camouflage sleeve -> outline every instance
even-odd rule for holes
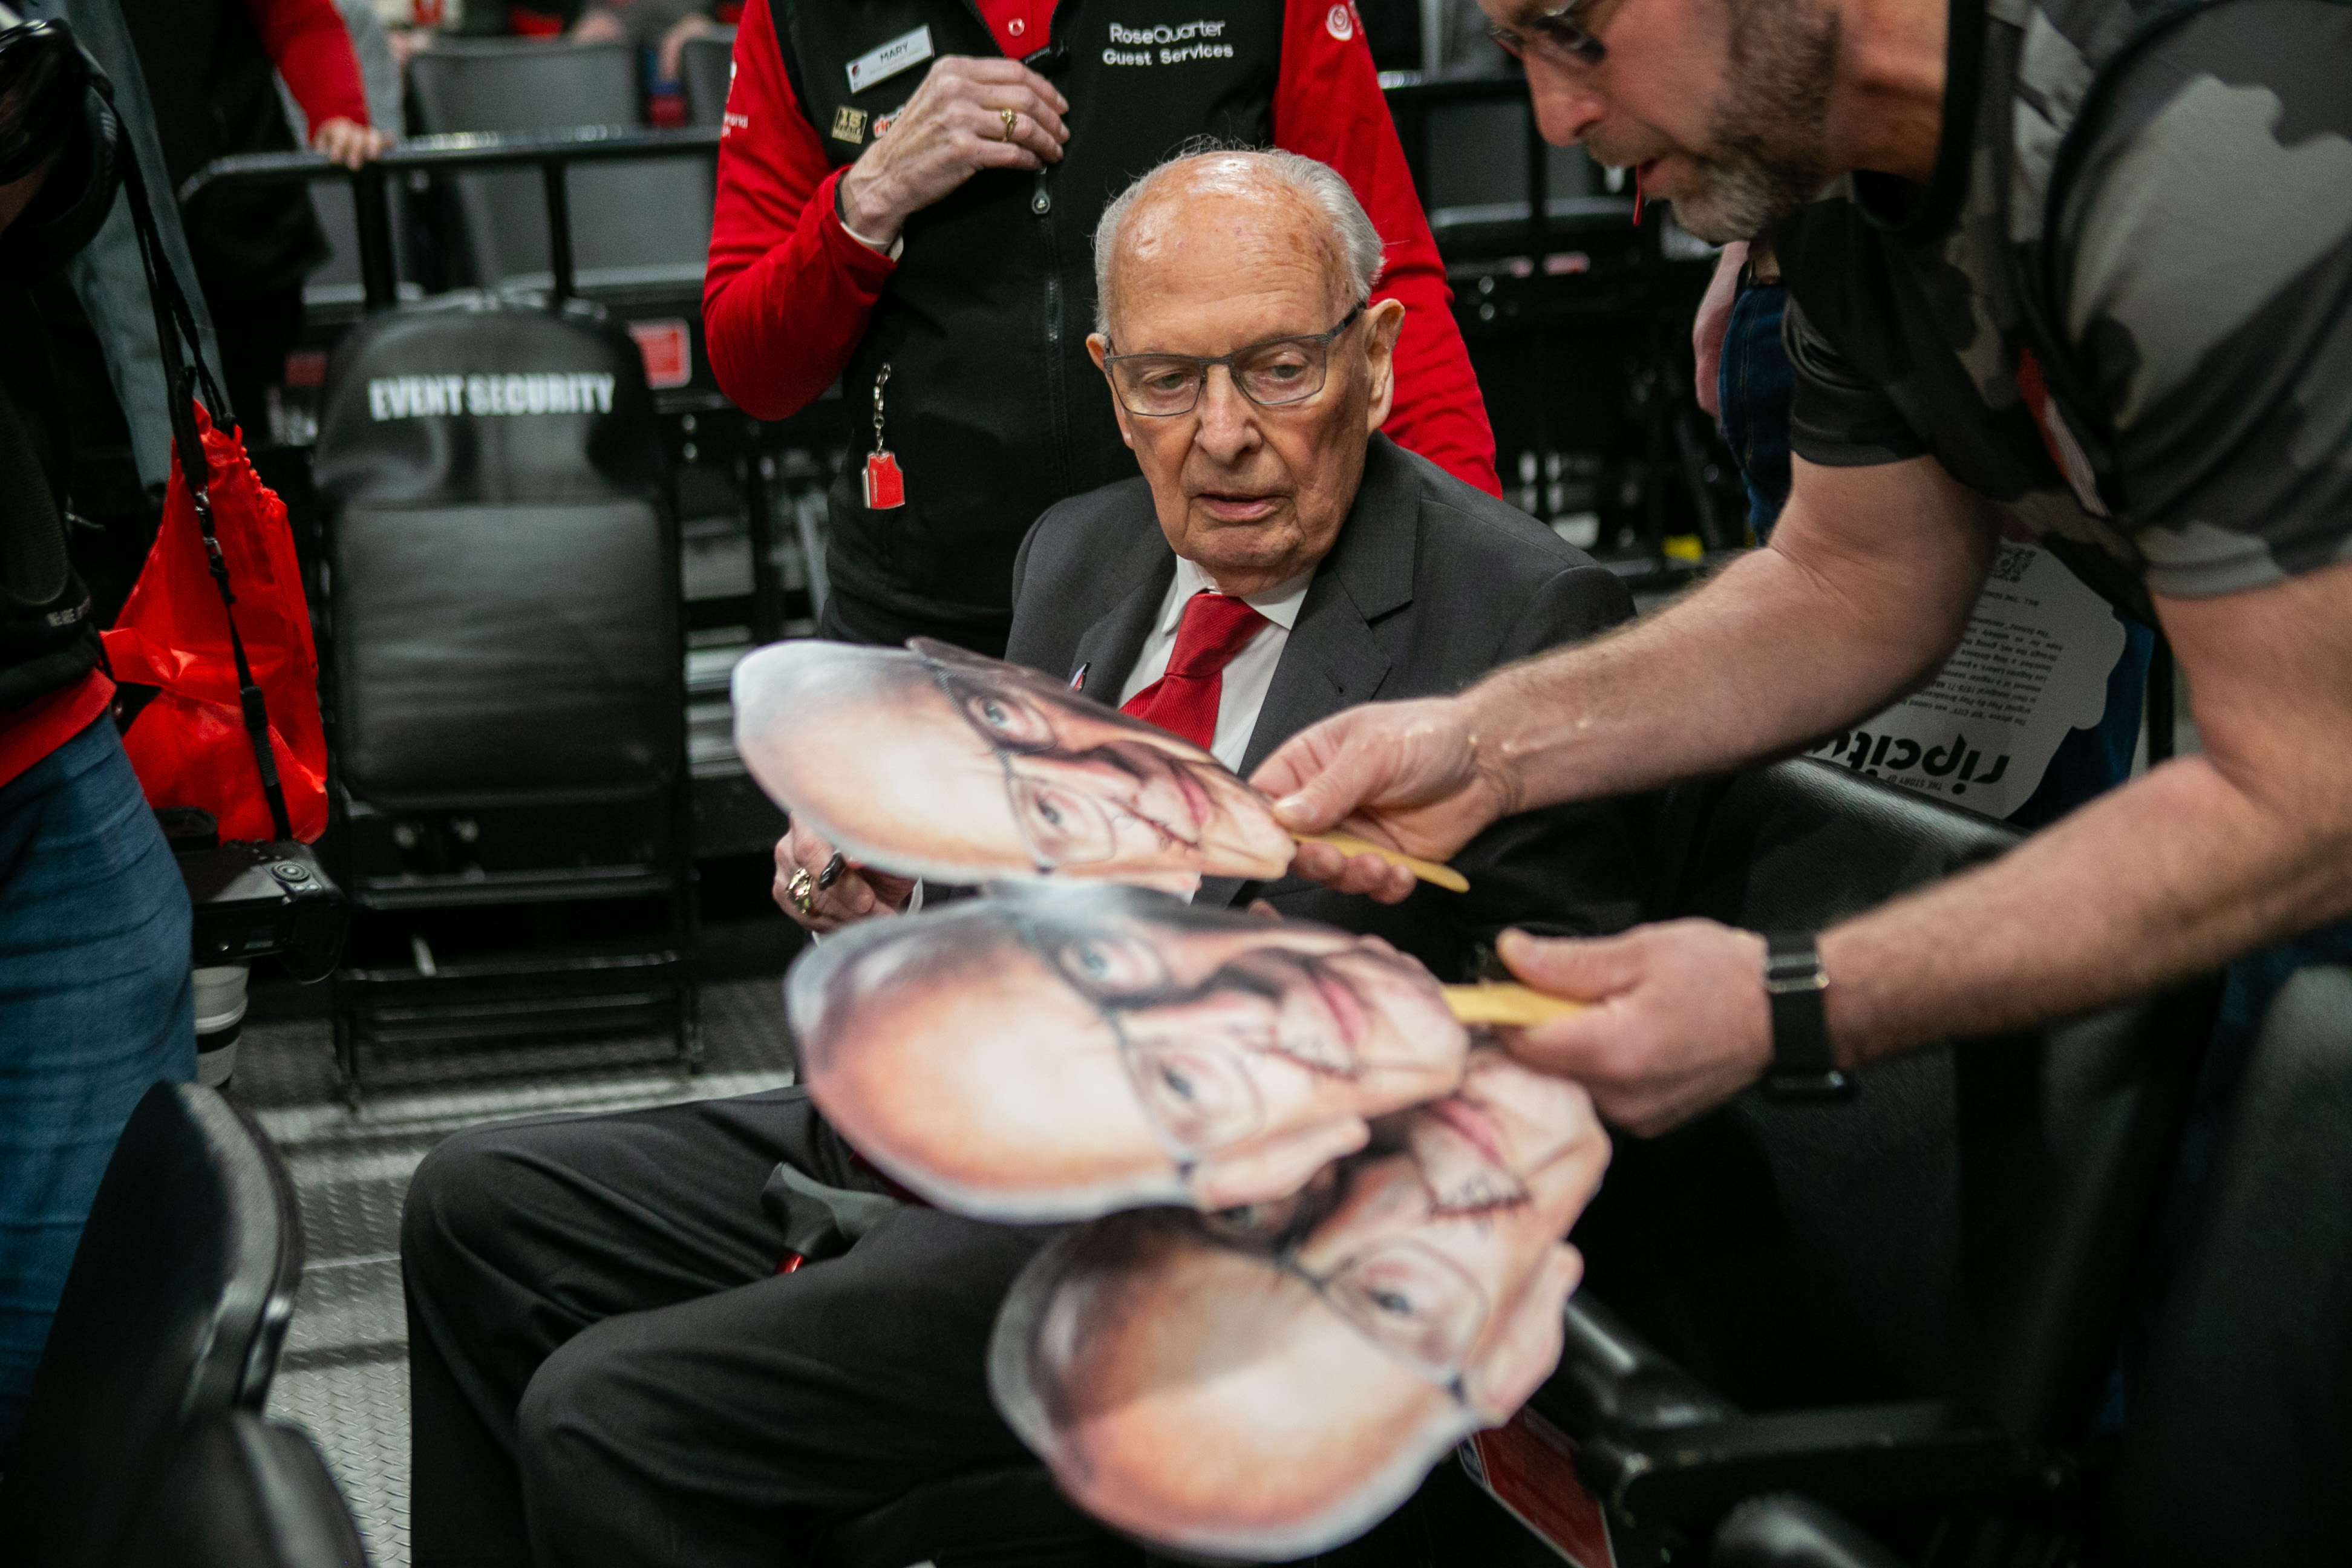
[[[1792,453],[1825,467],[1864,467],[1901,461],[1925,453],[1929,449],[1881,390],[1849,365],[1808,319],[1792,292],[1782,316],[1782,344],[1793,372],[1789,432]]]
[[[2242,591],[2352,557],[2352,7],[2322,0],[2250,0],[2182,25],[2123,79],[2073,187],[2060,225],[2065,324],[2112,421],[2120,494],[2155,594],[2195,597]]]

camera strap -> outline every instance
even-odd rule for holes
[[[154,314],[179,476],[189,495],[205,549],[209,572],[222,600],[239,690],[242,718],[256,761],[277,837],[282,841],[294,837],[281,779],[268,739],[268,721],[264,695],[255,679],[235,618],[236,597],[217,537],[209,484],[210,468],[194,410],[200,392],[215,425],[226,402],[205,363],[193,310],[163,252],[136,154],[123,158],[125,189]]]

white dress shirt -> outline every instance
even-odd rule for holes
[[[1243,597],[1269,622],[1223,668],[1212,754],[1229,770],[1239,772],[1273,678],[1313,576],[1312,568],[1263,593]],[[1171,659],[1185,605],[1200,591],[1217,592],[1215,584],[1198,564],[1179,555],[1174,574],[1158,616],[1118,698],[1121,708],[1144,688],[1161,679]]]

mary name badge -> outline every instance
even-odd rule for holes
[[[894,38],[850,62],[846,68],[848,83],[853,93],[861,91],[932,58],[935,52],[929,29],[927,25]]]

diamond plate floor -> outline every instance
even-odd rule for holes
[[[711,983],[703,991],[706,1067],[690,1079],[663,1058],[662,1041],[609,1042],[517,1052],[444,1050],[425,1058],[369,1066],[370,1094],[360,1112],[349,1111],[335,1094],[330,1026],[323,1018],[258,1024],[245,1031],[233,1089],[254,1108],[291,1169],[304,1216],[308,1260],[268,1414],[305,1427],[320,1446],[359,1521],[374,1568],[407,1568],[408,1444],[405,1335],[397,1254],[399,1216],[407,1183],[426,1152],[460,1128],[534,1113],[620,1110],[771,1089],[793,1079],[776,976]]]

